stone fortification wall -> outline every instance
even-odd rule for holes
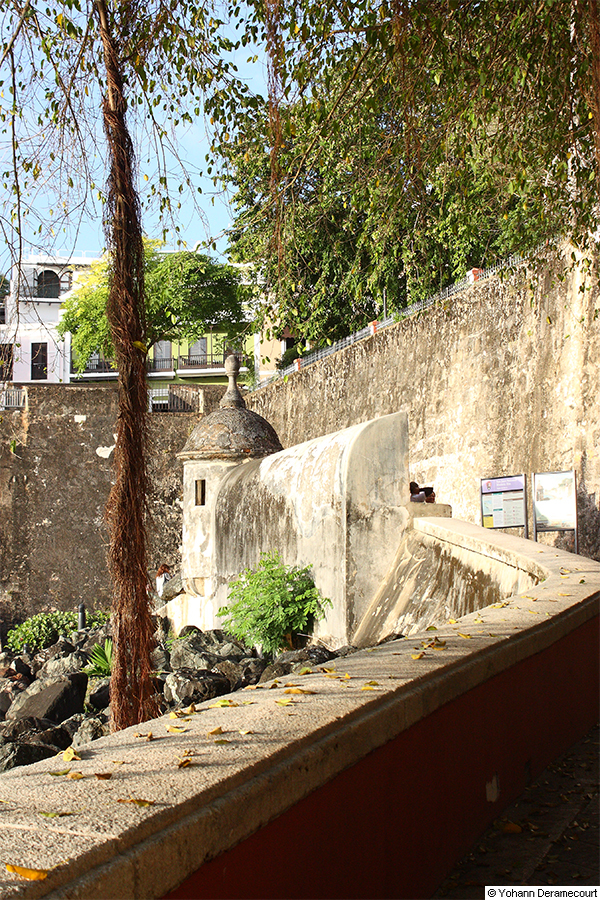
[[[117,401],[116,385],[96,387],[57,385],[27,386],[27,406],[22,410],[0,412],[0,617],[3,621],[3,634],[10,623],[48,608],[71,609],[83,600],[89,608],[104,607],[110,603],[110,588],[106,567],[107,532],[102,518],[111,483]],[[198,418],[193,414],[153,413],[150,418],[153,449],[149,465],[155,488],[149,502],[152,514],[150,563],[151,573],[163,561],[177,563],[180,555],[182,478],[181,465],[176,458]],[[211,411],[223,390],[209,387],[205,393],[205,411]]]
[[[285,447],[401,409],[408,413],[411,479],[435,486],[438,501],[452,505],[454,517],[480,523],[479,478],[576,468],[578,480],[580,552],[600,560],[600,366],[600,326],[597,259],[589,272],[583,261],[571,271],[558,262],[535,284],[524,267],[507,279],[489,278],[422,314],[414,316],[384,330],[251,395],[247,404],[271,422]],[[557,539],[567,546],[567,535]]]

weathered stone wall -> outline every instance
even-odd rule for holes
[[[408,412],[411,479],[435,486],[438,501],[451,504],[454,516],[480,524],[479,478],[511,474],[576,469],[578,478],[580,552],[600,560],[600,366],[600,326],[597,258],[590,272],[583,262],[570,271],[558,262],[535,284],[524,267],[507,280],[487,279],[425,313],[404,320],[277,383],[254,393],[247,404],[271,422],[285,447],[401,409]],[[568,547],[566,535],[555,539]]]
[[[104,523],[104,509],[111,485],[117,403],[116,385],[96,387],[65,385],[28,386],[26,409],[0,412],[0,617],[4,622],[3,632],[9,623],[48,608],[72,608],[83,600],[89,608],[106,607],[110,601],[110,587],[106,567],[107,532]],[[182,479],[181,464],[176,458],[198,418],[193,414],[153,413],[150,418],[153,450],[150,460],[150,471],[155,487],[149,502],[153,520],[150,530],[150,573],[163,561],[177,563],[180,555]],[[207,388],[205,394],[205,411],[212,411],[223,389]]]

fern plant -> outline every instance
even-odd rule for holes
[[[83,670],[90,677],[110,677],[112,670],[113,657],[112,653],[113,647],[113,643],[111,639],[106,639],[103,646],[100,644],[96,644],[91,652],[90,665]]]
[[[311,628],[314,621],[323,617],[325,607],[331,604],[331,600],[322,597],[315,585],[310,566],[302,568],[285,566],[278,552],[274,551],[269,553],[263,553],[256,569],[246,569],[230,583],[229,598],[234,602],[218,610],[218,614],[222,619],[223,628],[248,645],[260,644],[263,650],[271,655],[286,646],[291,647],[293,634],[302,633]]]

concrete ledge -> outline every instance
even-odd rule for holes
[[[332,808],[328,819],[321,801],[340,786],[353,804],[352,787],[360,772],[375,791],[378,777],[373,761],[386,759],[391,772],[419,772],[424,792],[430,780],[443,795],[448,775],[442,774],[452,749],[447,740],[453,718],[463,729],[472,709],[475,721],[489,713],[508,729],[503,743],[493,747],[499,759],[473,771],[473,778],[490,780],[499,767],[507,784],[522,782],[522,756],[511,737],[511,705],[520,710],[519,683],[534,716],[546,706],[557,724],[556,742],[549,741],[547,727],[528,733],[533,774],[587,730],[597,714],[597,663],[593,660],[600,588],[600,563],[504,535],[495,535],[501,552],[536,554],[543,582],[499,606],[485,608],[432,632],[366,650],[305,676],[290,676],[279,684],[229,695],[235,706],[226,709],[208,701],[184,721],[165,717],[94,742],[81,752],[81,762],[46,761],[0,775],[0,863],[51,870],[44,881],[26,881],[1,869],[0,893],[3,898],[161,898],[191,876],[195,886],[173,896],[309,896],[268,883],[275,840],[300,809],[321,809],[321,837],[342,826]],[[218,862],[245,851],[244,846],[263,847],[255,861],[256,878],[241,895],[232,872],[238,867]],[[337,888],[323,869],[311,897],[343,896],[343,878]],[[372,876],[370,892],[351,896],[390,896],[389,871]],[[442,810],[425,808],[427,826],[422,840],[438,840],[436,822]],[[482,535],[447,519],[442,528],[452,525],[457,540],[484,540]],[[498,802],[485,804],[472,822],[499,815]],[[469,747],[452,732],[454,751],[469,759]],[[420,734],[437,753],[429,758],[414,742]],[[344,825],[346,831],[359,830],[362,809],[356,806],[356,815]],[[418,896],[413,878],[393,896]],[[208,878],[203,894],[202,877],[219,866],[220,889]],[[69,768],[85,776],[79,780],[48,774]],[[443,650],[421,647],[434,636],[445,642]],[[512,757],[518,758],[519,778],[510,775]],[[510,787],[502,793],[502,803],[512,800]],[[528,717],[521,712],[515,718],[525,728]],[[442,866],[448,863],[448,850],[438,855]],[[150,801],[152,805],[138,806],[131,799]],[[420,525],[430,530],[436,525],[420,519]],[[544,681],[556,697],[544,695]],[[182,733],[167,731],[172,726],[186,728]],[[447,835],[453,853],[459,845]],[[381,821],[388,832],[394,822]],[[95,778],[111,772],[109,781]],[[572,648],[582,645],[582,658]],[[397,860],[389,862],[397,876]],[[429,879],[438,876],[430,865]],[[308,693],[285,693],[298,688]]]

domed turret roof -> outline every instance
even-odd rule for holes
[[[283,449],[275,430],[262,416],[246,408],[245,402],[238,389],[236,379],[239,369],[239,362],[233,354],[226,359],[225,368],[229,378],[228,388],[221,401],[219,409],[203,418],[195,427],[178,457],[182,459],[232,459],[259,458]]]

